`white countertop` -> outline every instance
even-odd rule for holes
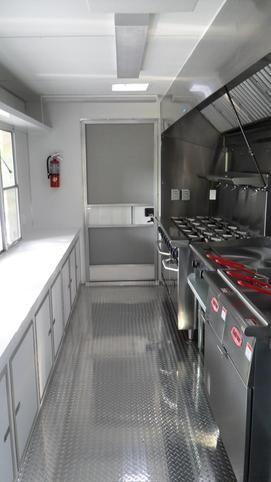
[[[0,255],[0,362],[2,356],[22,326],[37,301],[41,296],[54,275],[60,263],[72,242],[78,234],[78,229],[68,230],[70,231],[53,232],[39,232],[34,233],[26,239],[21,241],[7,252]]]

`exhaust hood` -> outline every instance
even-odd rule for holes
[[[233,88],[229,90],[230,94],[243,125],[249,124],[271,117],[271,64],[270,63]],[[238,127],[238,121],[226,93],[202,109],[201,112],[214,127],[220,132],[224,132]]]

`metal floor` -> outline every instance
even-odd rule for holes
[[[236,481],[210,411],[202,382],[202,363],[195,347],[176,334],[162,287],[96,287],[82,289],[64,343],[62,351],[26,455],[18,481],[23,482],[148,482]]]

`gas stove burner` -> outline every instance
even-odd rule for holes
[[[212,236],[211,238],[211,242],[212,241],[218,242],[223,240],[223,238],[219,237]]]
[[[221,235],[224,237],[222,238],[229,239],[233,238],[233,234],[229,234],[226,233]]]
[[[191,239],[196,240],[197,239],[198,240],[202,239],[196,234],[188,234],[188,238]]]
[[[194,217],[172,217],[172,219],[181,233],[191,241],[199,240],[203,240],[207,242],[212,241],[223,241],[235,239],[243,239],[251,237],[238,226],[220,217],[204,216],[196,216]]]

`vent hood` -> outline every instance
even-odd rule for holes
[[[235,106],[243,125],[249,124],[271,117],[271,64],[269,64],[233,88],[229,90]],[[238,123],[236,117],[226,93],[220,97],[202,109],[201,112],[214,127],[220,132],[224,132],[238,127]]]

